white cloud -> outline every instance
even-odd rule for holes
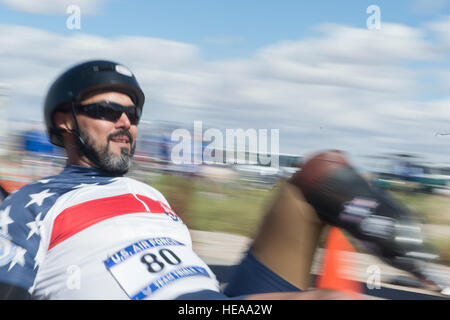
[[[416,62],[439,64],[447,58],[440,53],[436,54],[436,48],[442,46],[442,41],[430,41],[426,36],[427,32],[440,32],[440,39],[444,39],[450,33],[442,28],[432,29],[433,24],[420,28],[384,23],[381,31],[373,31],[337,25],[320,26],[320,36],[276,43],[261,49],[249,58],[212,61],[204,61],[199,47],[185,43],[152,38],[127,36],[106,38],[78,33],[67,37],[31,28],[5,25],[0,26],[0,80],[11,87],[13,110],[30,110],[16,114],[16,118],[24,113],[37,120],[41,115],[41,106],[45,92],[53,79],[67,67],[82,60],[101,58],[119,61],[133,69],[148,97],[143,119],[183,121],[191,125],[194,120],[201,120],[208,126],[223,128],[255,128],[280,129],[281,152],[305,153],[326,148],[340,148],[354,154],[375,153],[390,150],[433,153],[450,156],[449,141],[435,135],[439,130],[446,130],[446,122],[450,123],[449,101],[437,98],[432,101],[425,101],[420,97],[429,93],[429,88],[423,85],[423,77],[435,74],[427,69],[418,70],[410,65]],[[440,68],[442,77],[450,74],[450,70]],[[449,85],[443,85],[439,90],[444,91]]]
[[[436,36],[439,45],[438,49],[441,49],[443,55],[448,56],[448,51],[450,48],[450,16],[445,16],[440,19],[427,24],[427,26]]]
[[[49,14],[66,14],[67,8],[72,5],[76,5],[80,7],[82,13],[91,14],[97,12],[101,7],[106,0],[40,0],[36,1],[26,0],[0,0],[0,2],[9,7],[16,10],[32,13]]]

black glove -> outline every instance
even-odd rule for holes
[[[352,235],[363,242],[372,252],[393,266],[402,269],[422,278],[426,262],[438,258],[430,249],[425,247],[421,230],[419,224],[413,221],[410,211],[386,192],[372,186],[351,166],[342,153],[335,151],[328,151],[314,156],[303,164],[302,169],[293,176],[290,182],[300,188],[306,199],[315,209],[321,219],[330,224],[346,230]]]

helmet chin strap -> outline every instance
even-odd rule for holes
[[[99,168],[102,168],[102,166],[98,160],[96,156],[91,150],[86,142],[83,138],[80,133],[79,126],[75,110],[75,105],[76,104],[72,103],[71,109],[75,125],[75,130],[70,129],[68,130],[67,131],[75,135],[77,138],[79,142],[80,152],[82,152],[84,156],[85,156],[95,165]]]
[[[76,129],[74,130],[69,129],[68,131],[72,133],[77,137],[81,144],[85,146],[86,144],[86,143],[80,134],[79,127],[75,110],[75,103],[72,103],[71,108],[72,113]]]

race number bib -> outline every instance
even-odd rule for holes
[[[139,300],[144,299],[159,290],[181,279],[196,276],[211,278],[206,265],[191,249],[182,243],[167,237],[160,237],[139,241],[115,253],[104,261],[105,266],[129,297],[134,300]]]

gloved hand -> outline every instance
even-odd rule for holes
[[[290,183],[300,188],[306,199],[315,209],[322,220],[332,225],[342,228],[361,241],[375,254],[391,265],[409,272],[423,279],[426,266],[426,262],[438,258],[430,249],[425,247],[420,225],[413,220],[410,211],[386,192],[371,185],[353,168],[344,155],[338,151],[327,151],[315,155],[304,163],[301,169],[291,178]]]

